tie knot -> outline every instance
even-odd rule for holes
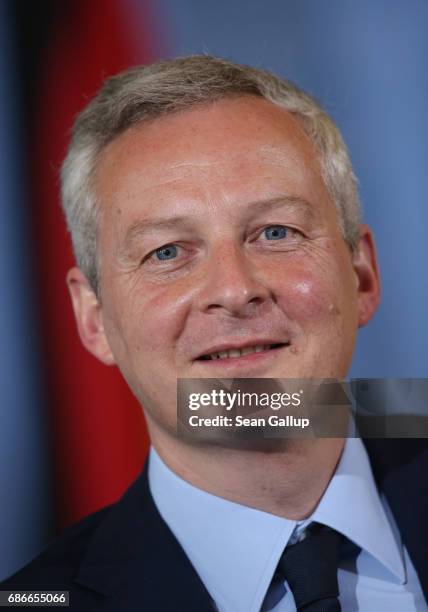
[[[324,611],[340,611],[337,573],[340,544],[342,537],[338,532],[324,525],[314,523],[309,527],[307,536],[297,543],[286,548],[278,564],[278,569],[289,584],[295,600],[297,609],[307,612]]]

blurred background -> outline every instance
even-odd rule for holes
[[[212,2],[193,0],[41,0],[31,3],[20,0],[0,0],[0,326],[1,330],[0,353],[0,580],[34,557],[60,529],[117,498],[141,469],[147,449],[147,438],[140,410],[115,369],[102,367],[79,346],[64,279],[72,260],[70,246],[58,203],[58,170],[65,151],[72,121],[107,76],[128,66],[177,55],[206,52],[275,71],[313,94],[337,122],[349,147],[359,182],[366,220],[375,231],[383,282],[383,303],[373,322],[360,332],[351,377],[427,377],[428,229],[428,4],[423,0],[268,0],[219,0]]]

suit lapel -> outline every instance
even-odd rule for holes
[[[76,583],[106,597],[128,602],[128,606],[120,605],[121,610],[135,610],[137,605],[143,610],[181,610],[201,612],[214,610],[210,596],[181,547],[159,514],[148,487],[147,464],[144,471],[119,502],[110,511],[97,529],[89,544],[86,556],[79,569],[75,579]]]
[[[428,565],[427,561],[428,541],[428,439],[368,439],[364,441],[370,458],[374,474],[380,490],[384,492],[395,518],[403,541],[411,558],[418,575],[426,599],[428,602]]]

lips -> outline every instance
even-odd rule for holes
[[[208,351],[197,358],[200,361],[208,361],[222,359],[235,359],[256,353],[261,353],[281,348],[288,345],[288,342],[281,342],[279,343],[260,343],[239,347],[223,347]]]

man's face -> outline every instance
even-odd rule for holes
[[[272,377],[277,378],[344,377],[349,367],[358,326],[368,321],[376,305],[373,296],[369,305],[361,288],[364,277],[342,237],[335,208],[321,177],[319,162],[312,145],[296,118],[261,99],[249,97],[222,101],[132,128],[112,142],[103,152],[96,175],[96,192],[101,205],[99,236],[99,256],[101,264],[101,332],[105,337],[104,361],[115,361],[151,418],[162,426],[175,426],[176,378]]]

